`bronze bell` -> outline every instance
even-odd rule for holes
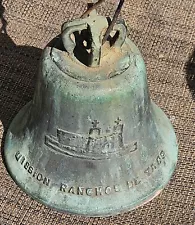
[[[7,168],[14,181],[27,193],[33,198],[46,205],[61,211],[89,216],[108,216],[133,209],[147,202],[160,193],[170,179],[176,165],[178,149],[175,135],[172,125],[162,110],[153,103],[149,97],[145,65],[139,50],[127,36],[126,26],[122,22],[114,25],[111,33],[102,45],[102,41],[109,27],[110,23],[106,17],[98,15],[92,9],[89,16],[66,23],[62,26],[62,34],[51,42],[44,50],[41,60],[39,73],[33,100],[26,105],[14,119],[7,133],[5,145],[5,157]]]

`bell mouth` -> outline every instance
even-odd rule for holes
[[[27,120],[31,106],[30,102],[18,114],[13,121],[6,136],[5,157],[7,168],[13,179],[23,191],[30,195],[34,199],[46,205],[59,211],[73,214],[77,214],[92,217],[108,216],[117,214],[134,209],[148,202],[158,195],[168,183],[174,171],[177,160],[178,149],[174,132],[171,124],[163,111],[152,102],[152,109],[153,117],[157,125],[157,129],[158,133],[156,135],[161,137],[162,142],[153,144],[152,153],[145,163],[138,162],[138,158],[142,156],[134,152],[129,152],[129,154],[114,158],[106,159],[100,163],[99,161],[92,165],[86,160],[80,159],[81,162],[90,166],[89,173],[81,175],[76,168],[80,168],[81,164],[77,162],[78,158],[71,156],[59,155],[62,163],[69,166],[59,174],[55,172],[59,170],[60,163],[56,164],[56,171],[51,172],[45,163],[49,153],[52,154],[52,158],[56,158],[56,153],[51,153],[51,149],[44,147],[37,149],[32,149],[33,141],[30,134],[24,133],[23,128],[18,134],[17,124],[21,124],[21,121]],[[75,169],[80,177],[76,183],[79,184],[73,184],[73,180],[69,176]],[[92,187],[87,178],[91,173],[96,179],[96,186]],[[106,174],[110,176],[108,184],[104,186],[101,180]],[[121,178],[116,182],[115,177],[119,172],[121,167],[125,170],[120,172]],[[130,163],[132,168],[138,164],[142,165],[139,170],[132,170],[129,167]],[[31,151],[37,151],[33,158],[31,158]],[[130,174],[128,176],[125,168],[129,168]],[[79,180],[83,180],[83,183],[80,187]],[[99,176],[97,176],[99,170]]]

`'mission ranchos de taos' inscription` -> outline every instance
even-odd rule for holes
[[[150,176],[159,168],[161,164],[165,164],[166,163],[165,159],[165,155],[164,151],[161,151],[155,159],[153,163],[145,170],[143,171],[145,175],[141,178],[135,178],[131,180],[127,181],[123,184],[119,184],[107,186],[86,187],[80,186],[69,185],[64,182],[59,187],[59,191],[63,193],[70,194],[85,196],[93,196],[91,197],[99,196],[103,196],[113,194],[121,191],[128,190],[135,188],[142,183],[146,176]],[[47,186],[49,186],[51,183],[50,179],[39,172],[29,163],[26,157],[19,152],[15,153],[15,158],[27,172],[28,173],[38,181]]]
[[[138,144],[135,140],[133,143],[124,144],[123,135],[124,124],[122,124],[122,121],[119,117],[114,123],[113,127],[109,126],[104,132],[98,125],[100,123],[96,120],[92,121],[92,126],[89,130],[88,134],[80,134],[74,133],[60,129],[57,129],[57,137],[50,135],[45,135],[45,145],[49,147],[53,151],[63,154],[71,155],[72,156],[81,158],[99,160],[109,158],[113,155],[123,155],[132,152],[136,151],[138,148]]]

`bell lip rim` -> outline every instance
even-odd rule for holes
[[[116,216],[121,214],[130,212],[139,208],[149,203],[150,202],[159,195],[170,182],[171,178],[175,172],[176,167],[176,163],[172,168],[172,170],[169,175],[167,180],[164,184],[159,186],[151,193],[140,200],[139,199],[139,204],[133,203],[135,204],[130,204],[127,206],[123,206],[123,210],[115,210],[111,212],[113,213],[108,213],[102,214],[104,213],[98,214],[93,213],[90,215],[85,213],[79,213],[70,209],[71,210],[63,210],[58,208],[54,206],[49,205],[48,203],[43,200],[40,199],[34,195],[30,194],[32,193],[28,191],[15,179],[13,174],[9,168],[6,157],[5,159],[5,163],[4,164],[7,171],[12,179],[12,183],[13,182],[29,197],[33,200],[43,205],[49,209],[55,210],[55,211],[60,213],[72,215],[95,218],[95,217],[99,217],[99,218],[103,217],[107,217]],[[97,211],[94,208],[93,212]],[[105,211],[105,209],[101,210],[104,211]],[[121,209],[122,207],[118,207]],[[90,211],[86,212],[88,213]]]

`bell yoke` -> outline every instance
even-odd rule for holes
[[[61,35],[57,37],[44,49],[40,63],[40,67],[33,100],[21,109],[12,122],[6,135],[5,148],[5,160],[8,171],[15,182],[27,193],[33,198],[46,205],[60,211],[88,216],[108,216],[131,210],[151,200],[166,186],[172,175],[176,165],[178,148],[175,134],[172,125],[161,109],[154,104],[149,95],[146,74],[146,69],[141,53],[131,40],[127,36],[127,29],[124,22],[115,22],[123,3],[121,1],[112,21],[108,18],[98,15],[94,9],[88,10],[82,18],[65,23],[62,27]]]

